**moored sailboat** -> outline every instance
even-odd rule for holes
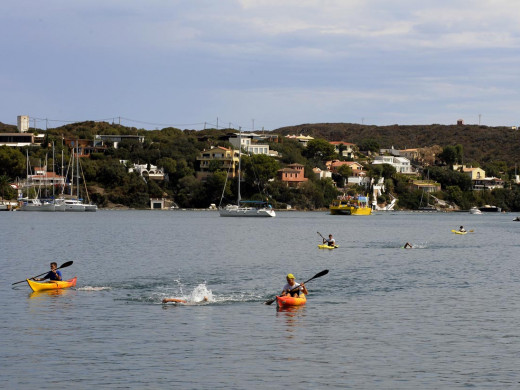
[[[239,131],[239,150],[238,173],[237,203],[236,205],[229,205],[219,208],[219,215],[222,217],[275,217],[276,213],[268,202],[260,201],[245,201],[241,200],[240,188],[241,174],[241,134]]]

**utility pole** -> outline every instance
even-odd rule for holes
[[[219,125],[218,122],[218,116],[216,119],[216,129],[218,130]]]
[[[477,115],[479,116],[479,127],[481,124],[481,114]]]

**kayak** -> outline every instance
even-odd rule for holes
[[[277,305],[278,307],[287,306],[300,306],[305,304],[306,302],[306,298],[305,294],[301,293],[299,297],[298,296],[294,297],[288,296],[278,296],[276,297]]]
[[[451,230],[451,232],[455,234],[459,234],[463,235],[467,234],[467,231],[462,232],[457,230]]]
[[[322,249],[334,249],[340,247],[337,245],[331,246],[324,244],[322,244],[317,246],[319,247],[317,248]]]
[[[75,278],[63,281],[48,281],[40,282],[32,280],[27,279],[27,283],[28,283],[30,287],[34,292],[39,291],[48,290],[61,289],[65,288],[74,287],[76,284],[77,277],[73,277]]]

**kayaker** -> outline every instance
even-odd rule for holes
[[[289,294],[292,296],[299,296],[301,291],[306,295],[308,295],[308,292],[304,284],[300,284],[295,282],[295,278],[293,274],[288,274],[286,278],[288,283],[284,285],[281,295],[282,296]],[[293,290],[295,291],[290,291]]]
[[[411,244],[407,242],[404,246],[404,249],[410,248],[414,248],[413,247]]]
[[[60,281],[62,280],[62,276],[61,271],[57,270],[57,263],[55,262],[51,262],[50,265],[51,271],[50,271],[42,278],[33,278],[33,280],[38,281],[43,281],[47,279]]]
[[[466,232],[466,231],[463,226],[460,226],[459,231],[462,232]]]
[[[332,235],[333,234],[329,234],[329,238],[328,239],[324,238],[323,239],[323,244],[327,243],[328,246],[335,246],[335,240]]]

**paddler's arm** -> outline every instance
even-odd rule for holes
[[[308,290],[307,290],[305,285],[303,283],[301,284],[300,285],[301,289],[304,294],[307,295],[308,295]]]

